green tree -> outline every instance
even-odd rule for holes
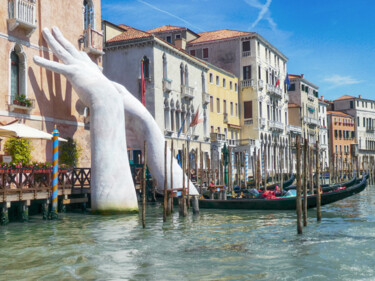
[[[5,152],[11,156],[12,156],[12,161],[15,163],[29,164],[31,160],[31,155],[32,147],[29,140],[25,139],[15,138],[9,138],[6,142],[4,146],[5,150]]]
[[[61,143],[60,147],[59,148],[59,164],[64,164],[70,167],[75,167],[77,166],[79,162],[79,158],[81,154],[81,150],[82,150],[75,140],[71,138],[67,138],[67,142]]]

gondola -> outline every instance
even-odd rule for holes
[[[199,199],[199,205],[201,209],[207,208],[208,209],[237,209],[260,210],[296,210],[296,197],[281,197],[274,199],[241,199],[219,200],[203,199]],[[356,184],[346,188],[321,194],[321,205],[325,205],[344,199],[353,195],[359,193],[365,189],[367,184],[367,177],[363,175],[363,178]],[[316,195],[308,195],[308,208],[312,208],[316,207]]]
[[[283,184],[283,188],[285,189],[292,185],[292,183],[293,183],[295,179],[295,175],[293,174],[291,174],[290,178],[286,180]],[[267,186],[267,190],[274,190],[276,186],[281,186],[281,183],[278,183],[274,184]],[[261,186],[260,190],[264,190],[263,186],[262,188]]]
[[[339,183],[333,184],[332,185],[326,184],[322,185],[322,189],[323,193],[335,190],[336,189],[339,187],[349,187],[355,184],[356,184],[357,180],[358,179],[354,176],[352,179],[346,182]],[[287,191],[292,189],[296,189],[296,185],[291,185],[289,186],[285,186],[284,189],[285,190]],[[309,190],[309,187],[308,188]]]

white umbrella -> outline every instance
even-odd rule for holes
[[[53,135],[37,129],[28,126],[20,123],[13,123],[13,124],[2,126],[0,128],[0,136],[5,137],[15,137],[29,139],[43,139],[52,140]],[[67,140],[63,138],[59,137],[59,141],[66,142],[67,142]]]

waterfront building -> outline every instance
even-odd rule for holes
[[[356,137],[355,118],[348,114],[342,112],[336,111],[328,111],[327,116],[329,132],[329,143],[331,154],[329,161],[332,164],[340,170],[347,170],[352,163],[351,161],[353,158],[355,151]]]
[[[217,168],[220,162],[222,150],[224,144],[234,147],[237,146],[240,140],[240,122],[238,106],[239,106],[238,77],[230,73],[211,64],[207,63],[209,68],[208,73],[208,91],[210,100],[209,103],[209,110],[211,149],[212,168]]]
[[[298,104],[290,103],[288,105],[288,129],[290,148],[290,155],[289,160],[290,158],[289,166],[290,164],[290,169],[294,172],[296,172],[296,158],[297,160],[296,153],[296,141],[297,135],[303,136],[302,135],[302,125],[301,112],[301,108]]]
[[[187,42],[187,49],[190,54],[228,71],[240,78],[239,90],[239,112],[241,128],[241,140],[235,150],[239,152],[247,152],[250,156],[250,167],[253,162],[252,157],[254,149],[261,149],[262,159],[265,151],[267,156],[266,169],[273,172],[278,171],[281,165],[285,170],[288,157],[288,137],[287,133],[288,113],[288,95],[284,83],[287,71],[287,57],[260,35],[256,33],[230,30],[219,30],[208,32],[198,33],[198,37]]]
[[[355,118],[356,143],[358,144],[359,160],[361,164],[363,162],[368,163],[375,160],[375,101],[373,100],[362,98],[361,94],[357,97],[345,95],[333,101],[335,111],[341,111],[350,115]]]
[[[318,113],[319,127],[319,137],[320,153],[320,157],[323,171],[325,171],[329,166],[329,154],[330,156],[328,140],[327,117],[327,109],[329,105],[326,101],[325,101],[323,96],[320,96],[322,97],[318,99],[319,107]]]
[[[152,34],[126,25],[120,25],[113,31],[112,29],[114,25],[104,21],[103,28],[106,32],[105,45],[105,55],[103,59],[104,74],[110,79],[123,85],[136,97],[141,101],[141,66],[143,60],[143,70],[145,82],[145,105],[154,118],[169,144],[174,139],[174,147],[180,155],[183,146],[189,140],[193,163],[195,162],[195,150],[201,146],[205,154],[204,163],[206,163],[210,152],[210,139],[208,106],[210,98],[207,92],[207,77],[208,67],[206,63]],[[127,134],[128,146],[137,152],[144,146],[129,134]],[[203,122],[192,128],[189,127],[198,110]],[[130,160],[135,162],[134,154],[130,154]],[[121,34],[116,35],[117,31]]]
[[[294,116],[288,121],[295,120],[297,117],[300,121],[300,125],[302,129],[302,138],[307,138],[310,145],[315,145],[319,135],[319,121],[318,112],[319,108],[318,95],[318,89],[320,88],[304,78],[304,74],[298,75],[289,74],[290,85],[289,94],[289,103],[292,104],[298,105],[300,109],[299,111],[299,116]]]
[[[10,0],[0,3],[0,46],[2,61],[0,68],[1,84],[0,122],[6,123],[19,119],[23,123],[35,128],[51,133],[56,123],[61,137],[73,137],[85,152],[80,159],[80,165],[90,167],[90,145],[88,117],[89,110],[83,106],[74,90],[63,76],[39,67],[33,61],[33,56],[41,56],[49,59],[53,59],[52,53],[47,47],[42,35],[42,29],[46,27],[58,26],[64,35],[77,49],[87,52],[96,63],[101,64],[102,46],[102,36],[100,32],[101,6],[100,0],[88,0],[72,1],[64,0],[56,1],[34,0]],[[32,144],[35,148],[31,154],[34,161],[52,161],[52,141],[33,140]],[[29,101],[25,103],[19,101],[25,98]]]

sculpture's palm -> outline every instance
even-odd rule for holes
[[[64,75],[70,82],[84,104],[90,108],[90,120],[92,171],[91,178],[92,196],[92,210],[101,212],[114,211],[124,212],[138,209],[137,201],[126,149],[125,122],[124,111],[121,97],[113,84],[102,74],[97,65],[93,63],[87,55],[75,49],[73,45],[66,40],[57,28],[53,28],[54,36],[47,29],[43,29],[43,35],[54,53],[63,63],[54,62],[40,57],[34,57],[35,63],[50,70]]]

